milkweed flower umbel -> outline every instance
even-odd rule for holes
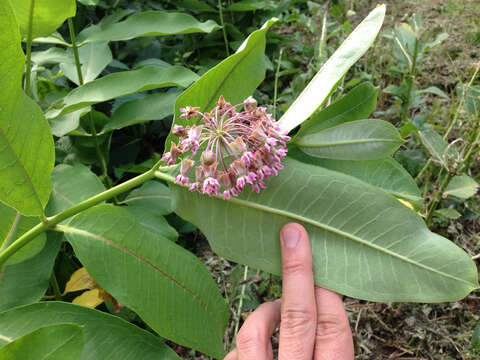
[[[165,153],[162,159],[170,165],[180,162],[180,172],[175,178],[175,183],[188,187],[190,191],[196,191],[209,195],[222,196],[226,199],[236,196],[248,186],[257,193],[262,189],[266,188],[265,179],[278,173],[284,166],[280,163],[287,153],[286,142],[291,139],[281,131],[275,119],[266,112],[266,108],[257,106],[256,100],[250,96],[242,104],[232,105],[221,96],[215,106],[210,112],[202,113],[198,107],[188,106],[180,109],[180,118],[193,122],[187,126],[175,125],[172,130],[172,134],[178,137],[178,143],[172,142],[169,152]],[[243,107],[242,111],[236,111],[239,107]]]

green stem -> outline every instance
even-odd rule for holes
[[[279,55],[277,63],[277,67],[275,75],[274,88],[273,107],[273,116],[276,120],[277,95],[278,97],[278,84],[280,68],[282,55],[283,53],[283,48],[281,48],[279,52]]]
[[[151,179],[155,178],[157,169],[161,161],[161,159],[152,169],[136,177],[96,195],[77,204],[51,217],[47,218],[47,222],[39,223],[21,236],[12,244],[4,250],[0,252],[0,267],[15,253],[23,247],[32,241],[35,237],[44,232],[55,227],[59,223],[91,207],[138,186]],[[171,180],[173,183],[173,176]]]
[[[93,110],[91,110],[89,114],[89,125],[92,136],[95,146],[97,155],[100,162],[103,177],[108,188],[112,185],[108,176],[107,166],[106,162],[99,145],[97,133],[93,117]],[[77,73],[78,81],[79,85],[83,85],[84,81],[82,73],[81,63],[79,57],[78,48],[76,40],[75,30],[72,18],[68,18],[68,26],[74,55]]]
[[[470,164],[475,148],[477,144],[480,140],[480,117],[477,117],[474,127],[468,142],[465,148],[466,150],[462,166],[461,167],[461,171],[468,171]]]
[[[221,0],[218,0],[219,13],[222,30],[223,34],[226,51],[227,56],[230,56],[228,39],[227,38],[226,30],[225,28],[223,16],[223,8]]]
[[[410,69],[407,80],[407,96],[404,105],[401,122],[403,124],[405,124],[407,119],[408,113],[408,109],[410,105],[411,94],[412,90],[413,82],[415,78],[417,58],[418,56],[418,49],[419,41],[417,37],[415,39],[414,50],[411,68]]]
[[[426,221],[427,225],[429,225],[430,221],[437,206],[440,200],[440,199],[444,192],[450,181],[454,175],[454,173],[449,171],[442,182],[439,188],[430,204],[425,221]]]
[[[29,97],[31,93],[31,51],[33,36],[33,19],[35,0],[31,0],[30,3],[29,22],[28,26],[28,30],[26,46],[26,64],[25,87],[25,92]]]
[[[57,301],[61,301],[62,299],[62,297],[58,282],[56,278],[54,270],[52,270],[51,278],[50,279],[50,283],[52,287],[55,297],[55,298]]]
[[[241,291],[238,308],[237,310],[237,314],[234,332],[233,339],[235,339],[238,333],[240,320],[243,304],[243,300],[245,295],[246,283],[249,268],[246,264],[244,268],[243,281],[244,283],[242,284]]]

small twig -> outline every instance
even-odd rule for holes
[[[220,21],[222,28],[222,29],[224,40],[226,51],[227,56],[229,56],[230,55],[229,46],[228,40],[225,27],[223,16],[223,8],[221,0],[218,0],[219,13]]]
[[[472,257],[472,260],[475,260],[480,259],[480,253]]]
[[[245,293],[246,285],[246,283],[244,283],[241,288],[241,292],[236,317],[236,321],[234,331],[233,339],[235,339],[238,333],[240,320],[242,307],[243,307],[243,301]],[[244,270],[243,280],[244,282],[247,278],[248,272],[248,267],[249,266],[245,265]]]
[[[58,282],[56,278],[54,270],[52,270],[50,281],[51,286],[54,293],[55,298],[57,301],[61,301],[62,299],[62,297]]]

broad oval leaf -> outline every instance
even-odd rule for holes
[[[378,189],[352,177],[322,168],[301,163],[288,158],[280,175],[268,181],[268,188],[259,194],[251,192],[227,201],[190,192],[184,188],[172,184],[175,211],[181,216],[197,225],[206,236],[215,252],[228,259],[276,274],[281,274],[281,257],[278,232],[285,223],[293,221],[303,224],[309,234],[313,257],[315,281],[318,285],[349,296],[372,301],[398,301],[431,302],[454,301],[465,297],[469,292],[478,288],[478,275],[476,265],[465,252],[450,241],[429,231],[420,217],[393,197]]]
[[[178,239],[178,232],[169,224],[165,218],[158,213],[156,209],[151,207],[130,205],[126,207],[129,212],[133,214],[141,225],[148,230],[153,233],[170,240],[175,241]]]
[[[327,107],[313,114],[311,118],[304,122],[295,137],[303,136],[303,134],[316,132],[351,121],[367,119],[376,106],[378,91],[378,87],[374,87],[371,83],[365,82],[355,87],[344,96]]]
[[[385,5],[381,5],[372,11],[355,29],[321,68],[303,91],[288,109],[279,121],[281,128],[285,131],[290,131],[307,119],[323,104],[341,79],[352,65],[365,53],[372,44],[380,29],[385,15]]]
[[[112,60],[112,54],[107,42],[99,42],[101,43],[88,44],[79,48],[78,50],[81,67],[82,80],[85,83],[95,80],[108,65]],[[67,54],[71,60],[67,62],[60,63],[60,68],[66,77],[77,85],[81,85],[78,76],[77,69],[74,58],[73,49],[68,49]]]
[[[175,86],[180,87],[186,87],[199,77],[189,69],[179,66],[174,66],[167,68],[161,68],[153,66],[149,66],[136,70],[127,71],[110,74],[79,87],[70,92],[62,101],[63,103],[61,109],[53,109],[47,112],[47,118],[54,118],[62,114],[69,113],[84,107],[134,93],[158,88],[171,87]]]
[[[49,285],[49,281],[55,261],[61,242],[61,233],[47,232],[47,241],[41,252],[34,256],[24,261],[19,263],[0,267],[0,312],[14,307],[31,303],[41,300]]]
[[[50,35],[69,17],[74,17],[76,12],[76,0],[15,0],[10,2],[13,8],[21,33],[23,39],[27,39],[30,23],[32,20],[32,38],[43,37]],[[31,4],[33,4],[33,9],[32,9]]]
[[[141,99],[137,99],[122,104],[114,111],[110,120],[103,129],[103,132],[119,129],[127,126],[152,120],[159,120],[165,118],[166,116],[173,115],[175,102],[178,96],[178,92],[170,92],[166,93],[158,93],[148,95]]]
[[[106,190],[105,187],[95,174],[86,166],[79,164],[73,166],[65,164],[60,164],[55,167],[52,172],[52,178],[53,186],[52,195],[46,208],[46,212],[48,216],[52,216],[85,200]]]
[[[205,22],[200,22],[190,15],[183,13],[160,11],[147,11],[135,14],[120,22],[108,24],[96,27],[95,31],[90,32],[85,38],[79,36],[79,42],[84,43],[92,42],[115,41],[128,40],[140,37],[152,36],[175,35],[173,34],[208,33],[220,29],[220,27],[214,20],[208,20]]]
[[[171,198],[170,189],[162,183],[153,180],[145,183],[143,185],[129,193],[125,200],[121,203],[133,206],[146,207],[160,215],[165,215],[172,212]]]
[[[264,53],[266,41],[265,37],[267,31],[277,19],[271,19],[263,25],[261,29],[254,31],[244,42],[239,48],[236,53],[230,56],[214,67],[207,72],[190,87],[179,96],[175,104],[175,115],[172,127],[176,124],[186,125],[188,121],[179,118],[180,112],[180,108],[187,106],[198,106],[202,112],[210,110],[214,106],[220,95],[224,95],[225,99],[233,104],[239,103],[252,94],[263,79],[265,75],[265,58]],[[168,151],[174,136],[170,133],[165,143],[165,151]]]
[[[19,307],[0,314],[0,346],[5,343],[4,338],[14,339],[47,325],[69,322],[83,326],[83,333],[85,340],[85,344],[80,360],[100,359],[105,360],[127,360],[136,359],[169,360],[180,360],[176,353],[165,344],[162,340],[150,333],[125,321],[119,317],[95,310],[62,302],[41,302],[30,305]]]
[[[294,142],[300,149],[309,155],[322,158],[326,158],[348,160],[367,160],[383,158],[392,155],[403,142],[399,134],[393,125],[385,121],[379,120],[368,119],[366,120],[359,120],[335,126],[318,132],[312,133],[308,131],[302,136],[296,138]]]
[[[28,97],[21,88],[24,62],[24,57],[21,47],[19,30],[9,1],[0,1],[0,23],[3,29],[0,33],[0,59],[0,76],[2,83],[0,90],[0,167],[1,171],[0,184],[0,200],[9,206],[14,208],[24,215],[31,216],[41,215],[50,194],[51,189],[50,174],[54,164],[54,147],[49,125],[37,104]]]
[[[431,129],[427,130],[418,132],[422,143],[431,155],[433,159],[437,161],[443,166],[447,168],[450,163],[454,161],[458,158],[458,153],[455,148],[450,144],[445,141],[435,130]]]
[[[297,148],[293,146],[289,146],[289,151],[288,156],[305,163],[319,166],[355,177],[367,183],[375,186],[391,194],[396,197],[401,198],[413,203],[418,210],[424,204],[420,191],[415,181],[412,177],[400,164],[390,157],[374,160],[341,160],[325,159],[308,156]]]
[[[0,251],[2,251],[14,242],[22,235],[40,222],[40,219],[35,217],[27,217],[23,216],[18,212],[11,208],[1,203],[0,204]],[[46,234],[42,233],[36,237],[33,241],[28,244],[15,253],[5,264],[13,264],[21,262],[34,256],[42,250],[46,241]]]
[[[447,186],[443,195],[446,196],[451,195],[457,197],[461,199],[467,199],[475,195],[479,188],[479,184],[472,178],[467,175],[460,175],[452,178],[451,182]]]
[[[181,344],[201,351],[216,357],[222,357],[224,353],[222,341],[228,318],[228,308],[210,274],[198,258],[173,242],[154,234],[143,228],[127,210],[109,205],[101,205],[86,211],[77,216],[66,226],[61,227],[79,259],[97,283],[121,303],[135,311],[148,325],[162,336]]]
[[[80,359],[84,344],[83,330],[81,326],[74,324],[60,323],[41,327],[10,342],[0,348],[0,359],[6,360],[76,360]]]

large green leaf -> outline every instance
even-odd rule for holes
[[[294,143],[304,152],[312,156],[326,158],[348,160],[367,160],[383,158],[392,155],[403,142],[395,127],[386,121],[378,120],[369,119],[365,120],[359,120],[342,124],[317,132],[312,132],[308,131],[302,136],[296,137]]]
[[[182,13],[159,11],[147,11],[135,14],[123,21],[96,27],[95,31],[89,32],[86,37],[79,36],[80,43],[129,40],[140,37],[196,33],[200,32],[207,33],[217,30],[221,27],[211,19],[204,22],[200,22],[190,15]]]
[[[107,42],[99,42],[101,43],[88,44],[78,49],[79,57],[81,65],[82,80],[85,83],[95,80],[112,60],[112,54]],[[67,54],[72,61],[64,62],[60,64],[60,68],[64,75],[77,85],[81,85],[78,76],[77,69],[74,58],[73,49],[68,49]]]
[[[129,193],[125,200],[121,204],[125,204],[150,208],[160,215],[165,215],[172,212],[171,197],[169,188],[165,185],[157,181],[148,181],[138,188]]]
[[[374,160],[341,160],[325,159],[308,156],[296,147],[290,146],[288,155],[299,161],[309,164],[319,166],[355,177],[379,188],[397,197],[405,199],[413,203],[416,208],[420,208],[423,202],[420,191],[411,175],[398,163],[394,159],[390,157]]]
[[[367,119],[376,106],[378,91],[378,87],[374,87],[371,83],[365,82],[355,87],[344,96],[324,109],[313,114],[311,118],[304,122],[295,137],[308,133],[313,133],[348,122],[364,119]]]
[[[478,191],[479,185],[475,180],[467,175],[460,175],[452,178],[452,179],[445,190],[444,194],[445,196],[450,195],[457,197],[461,199],[467,199],[475,195]]]
[[[0,348],[0,358],[3,360],[78,360],[80,358],[84,344],[84,340],[82,327],[75,324],[70,324],[65,323],[41,327],[12,341]]]
[[[355,29],[328,60],[319,71],[303,91],[292,104],[279,121],[282,129],[286,131],[291,130],[309,118],[326,100],[338,83],[348,70],[368,49],[372,44],[380,29],[385,15],[385,4],[373,10]]]
[[[130,101],[122,104],[114,111],[110,120],[103,129],[104,132],[122,128],[127,126],[152,120],[159,120],[174,113],[174,105],[178,96],[178,92],[171,92],[167,93],[159,93],[148,95],[143,98]]]
[[[4,249],[15,241],[28,230],[40,222],[39,218],[22,216],[20,213],[9,207],[1,203],[0,204],[0,251]],[[20,262],[32,257],[40,252],[44,246],[46,241],[46,234],[42,233],[35,238],[35,240],[26,245],[13,255],[7,262],[7,264],[12,264]]]
[[[58,109],[53,109],[46,113],[47,118],[54,118],[60,115],[75,111],[86,106],[110,100],[133,93],[159,88],[176,86],[179,87],[186,87],[199,77],[189,69],[179,66],[174,66],[167,68],[162,68],[150,66],[135,70],[113,73],[76,88],[67,95],[63,100],[62,107]]]
[[[256,88],[264,78],[265,74],[265,58],[264,53],[266,41],[265,37],[267,31],[277,19],[271,19],[264,24],[261,29],[254,31],[244,42],[235,53],[207,72],[190,87],[179,96],[175,104],[175,113],[174,124],[179,124],[186,125],[188,121],[179,118],[180,112],[180,108],[187,106],[198,106],[202,112],[210,110],[214,106],[220,95],[224,95],[225,99],[233,104],[239,103],[252,94]],[[170,147],[171,142],[174,138],[170,133],[165,143],[166,152]]]
[[[422,143],[431,155],[434,160],[440,163],[443,167],[448,168],[449,164],[456,160],[458,157],[458,153],[453,145],[446,142],[436,131],[432,129],[427,130],[418,132]]]
[[[49,177],[54,163],[54,146],[49,126],[37,104],[25,95],[21,88],[24,63],[24,56],[21,48],[19,31],[9,1],[0,1],[0,23],[3,29],[0,33],[0,77],[2,81],[0,89],[0,200],[27,216],[41,215],[50,194],[51,186]]]
[[[429,231],[420,216],[385,192],[352,177],[316,166],[309,165],[287,158],[280,174],[267,182],[268,188],[259,194],[249,192],[228,201],[194,193],[172,184],[175,211],[185,219],[197,225],[206,236],[215,252],[228,259],[276,274],[281,274],[281,258],[279,242],[279,231],[284,224],[293,221],[303,224],[309,233],[313,257],[315,281],[318,285],[349,296],[374,301],[403,301],[430,302],[453,301],[463,298],[471,291],[478,288],[478,276],[475,264],[465,252],[450,241]]]
[[[52,178],[53,186],[52,195],[47,205],[46,212],[48,216],[52,216],[85,200],[104,191],[105,187],[95,174],[83,165],[77,164],[73,166],[64,164],[60,164],[55,167],[52,172]]]
[[[181,344],[201,351],[216,357],[221,357],[224,353],[222,341],[228,318],[228,308],[209,272],[196,256],[171,241],[152,233],[141,226],[134,216],[124,209],[110,205],[100,205],[76,216],[67,226],[62,228],[68,240],[72,245],[76,254],[89,273],[100,285],[120,302],[135,311],[148,325],[162,336]]]
[[[44,246],[42,251],[33,257],[26,260],[20,263],[9,265],[5,265],[0,268],[0,311],[2,311],[17,306],[32,303],[41,299],[49,285],[49,281],[56,257],[60,247],[60,233],[52,233],[48,232],[46,245]]]
[[[23,39],[26,39],[28,35],[30,24],[32,27],[32,38],[48,36],[53,33],[67,18],[75,16],[76,10],[76,0],[9,0],[13,8],[21,33]]]
[[[91,107],[87,106],[87,107],[62,115],[50,120],[50,124],[53,135],[58,136],[56,137],[61,137],[75,130],[79,127],[81,117],[87,114],[91,111]]]
[[[153,233],[170,240],[175,241],[178,239],[178,234],[176,230],[171,226],[169,224],[165,218],[159,214],[154,208],[141,206],[130,205],[126,207],[129,212],[133,214],[141,225],[148,230]]]
[[[94,310],[68,303],[58,302],[42,302],[26,306],[16,308],[0,314],[0,346],[5,343],[3,339],[8,338],[15,339],[39,328],[48,325],[68,322],[83,326],[83,333],[85,340],[85,345],[82,353],[81,360],[131,360],[135,359],[168,360],[177,360],[181,359],[173,351],[156,336],[129,323],[118,317]]]

